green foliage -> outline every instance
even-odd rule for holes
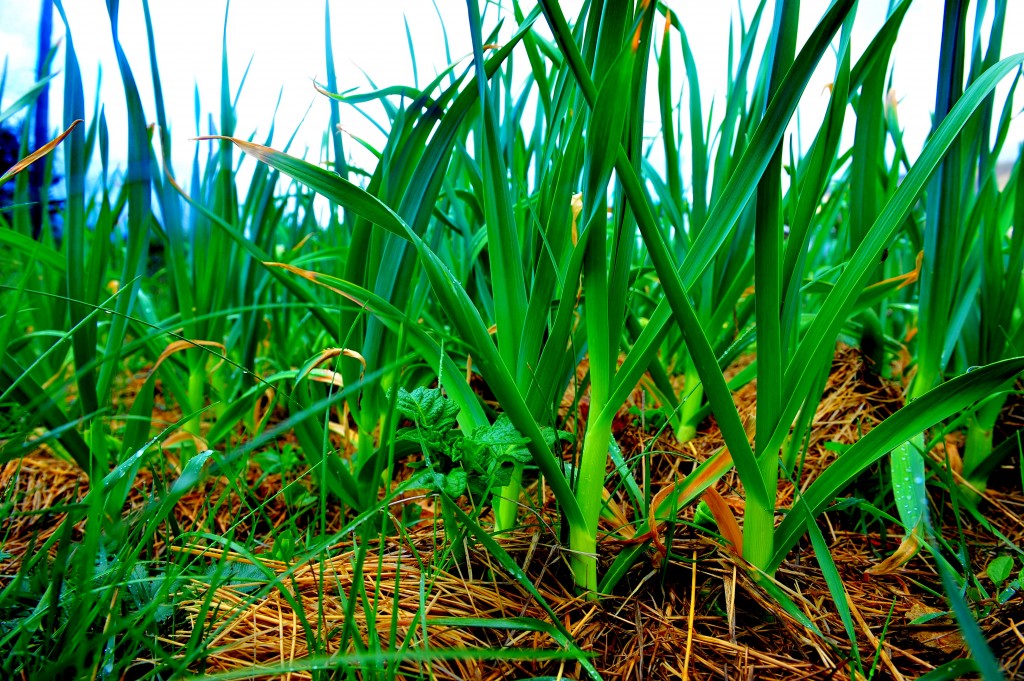
[[[1014,561],[1012,557],[1007,555],[1003,555],[994,559],[988,564],[987,571],[989,577],[996,587],[1000,587],[1009,577],[1014,565]]]
[[[491,488],[508,486],[516,466],[530,462],[531,456],[525,445],[530,441],[518,432],[505,414],[500,415],[493,424],[476,427],[468,437],[457,426],[457,418],[460,408],[455,402],[443,396],[442,391],[421,386],[411,392],[399,387],[397,402],[397,412],[413,422],[412,426],[398,429],[395,436],[396,442],[412,442],[420,447],[424,457],[422,464],[426,469],[428,486],[454,499],[468,493],[477,499],[483,499]],[[553,445],[553,431],[547,429],[551,436],[547,446]]]

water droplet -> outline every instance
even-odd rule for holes
[[[914,476],[914,483],[918,485],[923,484],[924,480],[922,476]]]
[[[967,368],[966,373],[970,373],[977,370],[981,369],[983,367],[977,366],[971,366]]]

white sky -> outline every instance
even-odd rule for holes
[[[312,79],[326,81],[324,46],[324,0],[235,0],[227,20],[231,86],[234,91],[250,57],[253,64],[239,102],[237,136],[264,139],[280,89],[284,94],[276,120],[276,143],[280,147],[313,103],[293,153],[309,149],[309,159],[317,158],[330,113],[326,99],[313,91]],[[422,85],[446,64],[441,20],[430,0],[331,0],[332,28],[339,89],[370,89],[361,68],[380,86],[414,83],[404,21],[409,21]],[[204,113],[218,114],[224,0],[150,0],[177,174],[186,178],[195,146],[194,88],[198,86]],[[916,0],[908,13],[894,50],[895,84],[907,146],[915,154],[929,130],[941,28],[941,0]],[[102,98],[111,132],[111,153],[114,160],[125,156],[124,100],[103,0],[64,0],[86,84],[86,110],[91,114],[98,72],[102,64]],[[667,0],[685,26],[699,67],[705,116],[713,98],[724,92],[730,17],[736,14],[737,2],[725,0]],[[7,106],[32,83],[39,7],[32,0],[0,0],[0,59],[9,59],[7,86],[1,106]],[[121,2],[121,40],[138,82],[149,121],[155,120],[144,23],[139,0]],[[810,83],[800,109],[805,149],[823,114],[828,97],[823,91],[834,71],[834,61],[828,53]],[[471,52],[465,0],[437,0],[454,59]],[[889,0],[861,0],[853,37],[854,59],[861,53],[884,19]],[[1013,29],[1024,24],[1024,2],[1014,0],[1009,6],[1003,55],[1024,51],[1024,33]],[[380,146],[383,139],[357,111],[342,106],[342,126]],[[803,0],[799,40],[806,37],[828,5],[828,0]],[[61,123],[61,85],[58,80],[52,93],[54,129]],[[1007,147],[1013,154],[1024,135],[1024,125],[1017,120]],[[683,68],[676,37],[673,70],[681,88]],[[770,29],[772,0],[762,21],[762,33]],[[757,2],[738,0],[749,19]],[[651,107],[651,135],[657,133],[657,107]],[[579,1],[563,2],[571,19]],[[55,38],[63,34],[63,25],[55,12]],[[505,36],[515,27],[510,11],[506,19]],[[495,19],[497,5],[489,5],[490,20]],[[999,92],[1008,90],[1008,78]],[[62,69],[62,54],[55,63]],[[724,110],[720,100],[714,111]]]

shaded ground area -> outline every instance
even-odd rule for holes
[[[254,461],[244,482],[211,477],[186,495],[174,509],[179,530],[197,532],[184,541],[154,542],[143,558],[154,563],[173,559],[195,576],[180,581],[163,641],[168,650],[182,649],[197,632],[209,639],[208,656],[195,670],[210,673],[263,665],[278,668],[266,677],[310,678],[301,658],[334,654],[344,641],[358,640],[363,662],[396,665],[409,674],[442,679],[494,679],[551,676],[581,679],[587,674],[577,661],[494,658],[561,649],[554,635],[535,623],[549,621],[546,611],[479,543],[465,541],[466,554],[453,560],[429,498],[413,493],[392,506],[390,535],[359,550],[351,541],[336,543],[302,561],[277,559],[284,553],[298,555],[318,537],[337,532],[349,521],[333,504],[321,507],[280,490],[311,490],[310,480],[266,473]],[[673,525],[661,528],[669,558],[652,549],[641,559],[613,595],[591,602],[574,595],[553,500],[533,487],[528,494],[545,502],[512,536],[498,539],[606,679],[847,679],[851,646],[811,547],[803,540],[777,573],[777,584],[802,611],[802,619],[785,611],[749,578],[744,562],[692,526],[693,508],[684,510]],[[921,554],[891,574],[869,574],[900,545],[901,530],[860,510],[836,510],[824,514],[819,523],[847,590],[863,667],[878,666],[875,678],[911,679],[966,653],[933,568]],[[0,485],[13,512],[3,520],[4,554],[0,577],[6,585],[27,556],[59,527],[61,506],[84,499],[88,484],[73,466],[42,452],[2,467]],[[800,478],[802,487],[839,454],[831,443],[851,443],[901,404],[902,387],[867,373],[857,352],[839,349]],[[667,434],[651,435],[624,411],[616,436],[626,458],[650,451],[652,490],[679,478],[723,444],[710,420],[696,439],[680,446]],[[1012,679],[1024,670],[1024,600],[1018,594],[998,605],[993,586],[979,624]],[[1019,461],[1006,462],[986,495],[985,518],[1009,540],[1019,545],[1024,534]],[[949,495],[937,483],[930,489],[946,537],[961,537],[978,572],[1007,547],[966,512],[955,516]],[[884,466],[862,476],[844,495],[885,509]],[[149,471],[139,473],[124,516],[129,522],[164,484]],[[605,569],[630,533],[607,522],[601,549]],[[729,505],[741,515],[743,500],[732,474],[717,485]],[[751,383],[735,395],[742,413],[752,413],[756,386]],[[1007,406],[1004,424],[1020,428],[1022,406],[1015,400]],[[199,576],[218,569],[232,573],[213,591]],[[952,438],[932,456],[944,463],[959,444]],[[780,490],[780,506],[790,506],[795,488],[786,482]],[[625,498],[615,498],[624,516],[634,517]],[[273,542],[295,542],[286,553]],[[404,507],[417,507],[418,514],[402,513]]]

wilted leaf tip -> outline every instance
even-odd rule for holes
[[[886,108],[893,113],[898,113],[898,98],[897,100],[896,92],[894,88],[890,88],[887,93],[886,100]]]
[[[62,133],[52,140],[39,148],[18,162],[4,173],[0,178],[0,186],[8,180],[24,170],[33,163],[51,152],[80,124],[84,122],[82,119],[77,119]]]

